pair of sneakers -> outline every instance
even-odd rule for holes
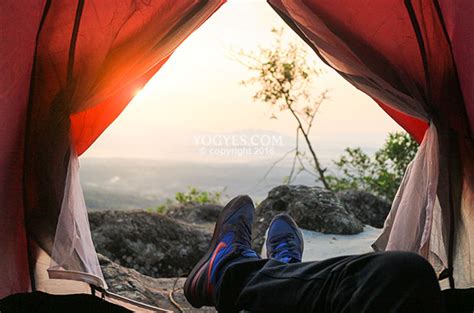
[[[215,305],[218,289],[225,271],[230,265],[251,260],[257,260],[261,258],[251,247],[251,232],[253,220],[254,206],[250,196],[238,196],[230,201],[224,208],[217,220],[209,250],[193,269],[187,279],[184,286],[184,292],[187,299],[193,306],[199,308],[206,305],[211,306]],[[267,258],[275,259],[287,263],[301,262],[303,250],[303,240],[301,232],[292,218],[286,214],[280,214],[273,219],[268,229],[266,244],[266,250]]]

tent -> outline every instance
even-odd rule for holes
[[[474,286],[474,245],[474,146],[474,82],[472,76],[474,65],[474,38],[472,34],[474,5],[471,0],[449,1],[445,0],[366,1],[270,0],[270,4],[295,31],[311,46],[321,59],[356,87],[370,96],[396,121],[421,143],[418,153],[409,167],[394,201],[382,235],[373,246],[378,250],[401,250],[417,252],[429,260],[441,278],[448,278],[449,287],[466,288]]]
[[[1,93],[0,116],[2,131],[0,135],[0,239],[1,262],[0,297],[33,289],[51,292],[55,286],[50,279],[66,279],[79,281],[99,287],[106,288],[91,238],[86,210],[79,181],[77,156],[84,152],[104,130],[120,113],[137,92],[163,65],[179,44],[221,6],[224,0],[122,1],[59,1],[51,0],[29,1],[7,0],[0,3]]]
[[[78,175],[78,158],[120,113],[138,90],[160,69],[180,43],[221,6],[225,0],[85,1],[44,0],[40,1],[7,0],[0,3],[0,63],[2,68],[0,106],[0,239],[1,263],[0,297],[31,290],[54,291],[54,279],[65,279],[81,283],[61,284],[77,291],[79,284],[106,288],[91,238],[86,210]],[[373,246],[380,250],[406,250],[420,253],[431,262],[442,279],[452,287],[463,288],[474,287],[474,161],[474,82],[471,74],[474,69],[473,5],[471,0],[352,1],[348,0],[268,0],[269,4],[314,50],[320,58],[356,87],[369,95],[394,119],[421,143],[419,151],[407,171],[381,236]]]

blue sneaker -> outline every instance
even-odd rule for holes
[[[192,270],[187,279],[184,286],[184,293],[186,298],[192,306],[199,308],[206,305],[211,306],[215,305],[216,296],[222,275],[227,267],[232,264],[250,259],[259,259],[257,253],[251,249],[251,230],[253,221],[254,207],[252,200],[247,196],[238,196],[232,200],[225,206],[216,223],[214,232],[209,249],[203,257]]]
[[[271,222],[267,233],[266,248],[267,258],[275,259],[287,263],[294,263],[301,262],[304,246],[303,237],[301,232],[295,221],[287,214],[278,214]]]

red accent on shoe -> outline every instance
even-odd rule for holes
[[[210,260],[207,277],[208,281],[208,293],[211,295],[213,291],[213,287],[211,283],[211,273],[213,265],[215,258],[219,252],[223,249],[227,248],[227,244],[224,242],[220,242],[214,251],[214,252]]]
[[[198,272],[194,277],[192,283],[192,290],[196,290],[196,286],[199,279],[198,279],[201,275],[201,274],[205,269],[204,265],[203,267],[200,268]]]

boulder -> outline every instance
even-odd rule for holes
[[[265,232],[273,217],[279,213],[285,212],[292,216],[300,227],[309,230],[326,233],[339,234],[356,234],[363,231],[363,225],[357,218],[346,210],[341,202],[334,193],[319,187],[312,187],[300,185],[282,185],[272,189],[265,200],[258,205],[253,229],[253,248],[260,250],[263,244]]]
[[[391,206],[390,202],[387,201],[380,197],[364,191],[352,190],[345,190],[337,193],[338,198],[341,200],[347,210],[357,217],[362,223],[370,225],[377,228],[382,228],[386,218],[390,210]]]
[[[184,205],[180,205],[172,207],[166,212],[166,216],[173,218],[178,219],[185,221],[189,223],[198,224],[214,224],[223,208],[223,205],[211,204],[188,204]]]
[[[134,269],[143,274],[154,277],[172,277],[181,276],[188,273],[206,251],[209,245],[212,233],[206,228],[195,226],[169,218],[160,214],[138,211],[98,211],[89,213],[92,236],[97,252],[102,254],[118,264],[130,268]]]
[[[199,309],[194,308],[186,301],[183,290],[185,278],[154,278],[143,275],[135,270],[121,266],[102,255],[98,254],[99,260],[104,277],[109,287],[109,291],[128,298],[137,301],[175,312],[179,312],[179,308],[187,312],[216,312],[213,308],[207,307]],[[171,292],[174,301],[178,304],[178,307],[170,301],[170,296]]]

